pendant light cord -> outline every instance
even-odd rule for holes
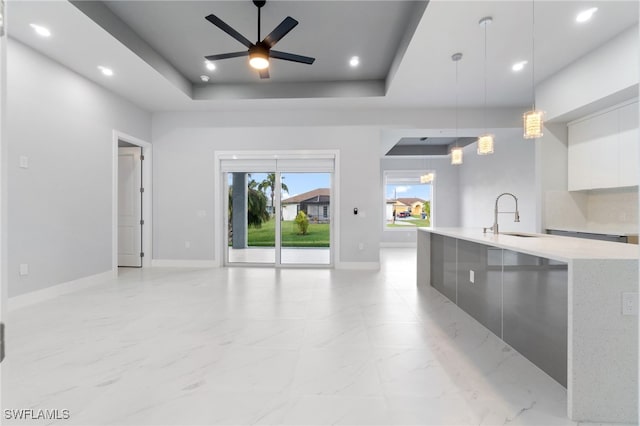
[[[485,133],[487,133],[486,117],[487,101],[487,30],[488,22],[485,22],[484,25],[484,104],[483,119],[484,123]]]
[[[535,51],[535,0],[532,0],[532,56],[531,73],[532,95],[532,110],[536,111],[535,110]]]
[[[487,27],[488,23],[485,22],[484,27],[484,110],[483,114],[484,126],[484,132],[487,133]]]
[[[455,103],[455,135],[456,139],[455,143],[456,149],[458,146],[458,129],[459,125],[458,118],[459,94],[458,79],[458,65],[459,59],[455,61],[455,82],[456,86]]]

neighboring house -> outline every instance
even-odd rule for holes
[[[400,212],[408,212],[412,208],[398,199],[388,199],[386,203],[386,217],[388,221],[393,221],[394,217],[398,218]]]
[[[396,198],[394,206],[396,215],[402,211],[409,211],[412,216],[418,216],[422,214],[423,208],[423,204],[427,201],[420,198]]]
[[[282,201],[282,220],[294,220],[298,212],[302,210],[306,213],[309,218],[310,222],[324,223],[328,223],[330,219],[330,188],[320,188],[288,198]]]

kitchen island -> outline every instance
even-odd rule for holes
[[[477,229],[441,228],[437,229],[423,229],[418,232],[417,285],[437,290],[567,388],[568,418],[578,421],[637,423],[638,418],[638,326],[637,305],[639,248],[634,245],[539,234],[496,235]],[[623,314],[623,302],[630,299],[635,303],[636,314]]]

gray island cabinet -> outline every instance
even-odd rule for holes
[[[435,289],[561,384],[567,388],[568,417],[575,421],[636,422],[638,413],[638,316],[622,314],[622,294],[638,292],[638,246],[536,234],[505,235],[483,234],[481,230],[447,228],[418,231],[418,285]]]

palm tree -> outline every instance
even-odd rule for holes
[[[275,173],[269,173],[265,179],[258,185],[258,189],[264,192],[265,189],[270,189],[270,193],[272,214],[274,213],[274,199],[275,193],[276,177]],[[288,189],[287,185],[282,182],[281,187],[282,192],[288,193]],[[281,178],[284,179],[284,177]]]

